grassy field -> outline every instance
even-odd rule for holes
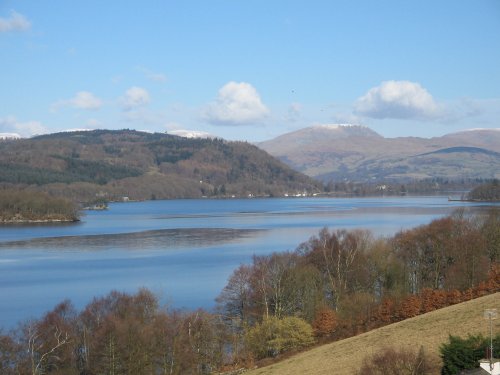
[[[469,334],[478,334],[489,335],[489,326],[483,315],[484,309],[497,308],[500,313],[500,293],[491,295],[431,312],[417,317],[393,324],[347,339],[324,345],[296,355],[278,363],[244,373],[250,375],[275,374],[320,375],[324,374],[347,375],[355,374],[365,356],[370,355],[382,348],[392,346],[396,348],[407,347],[418,349],[422,345],[425,350],[435,361],[439,361],[439,346],[447,340],[449,334],[465,337]],[[500,332],[500,319],[494,321],[493,329],[495,334]]]

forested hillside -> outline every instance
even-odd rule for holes
[[[175,198],[249,196],[281,196],[285,194],[312,193],[319,190],[320,185],[309,178],[294,171],[256,147],[244,142],[229,142],[219,139],[191,139],[157,133],[153,134],[129,130],[98,130],[94,131],[69,132],[46,135],[28,139],[0,141],[0,184],[7,186],[34,186],[53,195],[62,196],[81,201],[92,201],[98,199],[115,200],[124,197],[131,199],[154,199]]]

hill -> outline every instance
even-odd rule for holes
[[[482,129],[466,131],[433,138],[404,137],[396,138],[385,138],[366,127],[353,125],[323,125],[303,129],[283,135],[269,141],[258,143],[260,147],[297,170],[326,182],[331,180],[338,181],[346,180],[359,182],[382,181],[404,181],[435,178],[446,179],[491,179],[500,177],[500,131],[493,129],[488,130]]]
[[[219,139],[184,138],[177,136],[157,133],[153,134],[129,130],[95,130],[58,133],[26,139],[0,141],[0,184],[7,186],[32,186],[55,195],[81,201],[116,200],[125,197],[132,199],[153,199],[243,196],[273,196],[306,191],[311,193],[319,189],[319,184],[308,177],[297,172],[256,147],[245,142],[229,142]]]
[[[448,307],[383,327],[351,338],[320,346],[292,357],[281,362],[244,373],[250,375],[296,375],[320,375],[324,374],[349,375],[355,374],[365,356],[370,355],[387,346],[418,348],[422,345],[428,354],[438,360],[439,346],[447,341],[449,334],[464,337],[468,334],[478,334],[489,335],[489,327],[483,316],[484,309],[495,308],[500,309],[500,292]],[[495,320],[494,325],[494,333],[500,331],[500,320]]]

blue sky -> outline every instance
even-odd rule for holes
[[[23,136],[70,129],[123,128],[161,132],[167,131],[194,130],[233,140],[261,141],[308,126],[320,124],[348,123],[365,125],[387,137],[408,136],[430,137],[472,128],[500,128],[500,0],[382,1],[275,1],[271,0],[135,1],[0,0],[0,133],[17,133]]]

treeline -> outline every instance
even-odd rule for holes
[[[154,295],[145,289],[132,296],[117,292],[95,299],[79,313],[68,302],[64,302],[40,319],[26,322],[12,332],[0,334],[0,373],[5,374],[165,374],[209,374],[214,372],[253,366],[255,361],[302,349],[315,343],[341,339],[446,306],[500,291],[500,211],[493,210],[486,214],[469,216],[461,212],[414,229],[403,231],[390,238],[374,238],[369,231],[323,230],[294,251],[254,257],[252,264],[242,265],[232,274],[217,300],[216,311],[179,312],[162,308]]]
[[[52,197],[45,193],[29,190],[5,189],[0,189],[0,222],[18,222],[41,221],[74,221],[78,220],[78,207],[72,202],[63,198]]]
[[[488,184],[491,180],[480,178],[466,178],[462,179],[442,178],[427,178],[425,179],[403,179],[399,180],[389,179],[383,179],[374,182],[336,181],[331,180],[325,183],[325,192],[334,195],[361,196],[394,195],[411,195],[428,194],[463,195],[462,192],[471,190],[482,184]]]
[[[209,374],[221,367],[224,359],[224,346],[226,342],[222,321],[216,316],[201,310],[187,313],[173,312],[160,308],[157,297],[147,290],[141,290],[133,296],[114,291],[105,297],[93,299],[79,314],[68,301],[61,303],[40,319],[26,322],[10,334],[0,334],[0,374],[5,375],[23,374],[39,375],[43,374],[66,375],[116,374]]]
[[[497,179],[489,183],[482,184],[476,187],[467,195],[467,199],[471,200],[484,201],[500,201],[500,183]]]

